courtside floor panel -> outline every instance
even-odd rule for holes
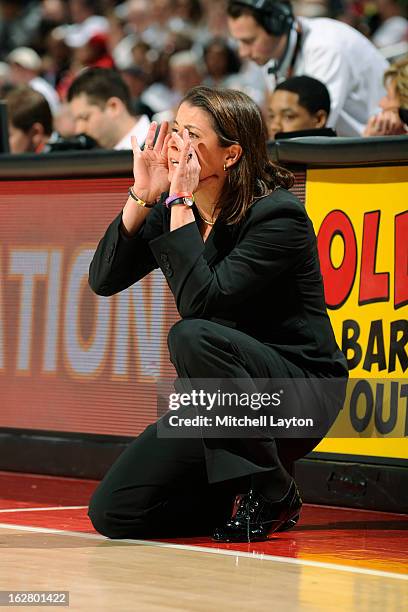
[[[184,538],[161,541],[176,544],[203,548],[242,552],[326,563],[408,575],[408,516],[388,513],[342,508],[318,506],[306,504],[303,509],[301,519],[295,529],[287,533],[276,535],[266,542],[247,544],[219,544],[206,537]],[[86,514],[87,503],[97,483],[93,481],[6,472],[0,472],[0,524],[18,526],[59,530],[89,534],[96,534]]]

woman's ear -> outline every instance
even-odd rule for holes
[[[323,110],[319,110],[314,115],[316,123],[315,127],[318,128],[323,128],[326,124],[328,117],[327,112]]]
[[[242,149],[241,145],[237,144],[233,144],[228,148],[227,155],[225,160],[225,164],[227,168],[229,168],[238,162],[238,161],[242,155]]]

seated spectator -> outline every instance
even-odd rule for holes
[[[40,75],[42,68],[42,61],[40,57],[33,48],[25,47],[18,47],[7,56],[7,60],[10,66],[10,81],[16,86],[25,84],[42,94],[46,99],[51,109],[52,113],[56,113],[58,109],[60,102],[58,95],[53,87]]]
[[[152,63],[150,72],[147,73],[148,77],[149,85],[143,92],[140,97],[142,102],[151,108],[154,113],[160,113],[176,106],[179,100],[179,95],[171,89],[170,69],[169,65],[170,57],[165,51],[159,53],[157,59]]]
[[[69,0],[68,5],[72,21],[72,25],[67,26],[65,35],[68,46],[73,47],[78,47],[86,44],[93,34],[107,33],[109,29],[109,23],[107,19],[99,14],[100,3],[99,0]]]
[[[211,36],[215,37],[219,37],[224,36],[227,31],[227,16],[225,8],[225,2],[215,2],[208,0],[206,3],[206,20],[209,32]]]
[[[183,28],[193,25],[198,29],[202,29],[203,25],[204,8],[202,5],[201,0],[175,0],[172,19],[175,21],[180,20]]]
[[[129,88],[131,99],[132,108],[135,114],[139,115],[146,114],[149,118],[151,120],[154,114],[154,112],[151,107],[144,103],[141,97],[148,87],[148,75],[141,69],[137,66],[130,66],[120,71],[120,73]]]
[[[312,18],[319,17],[325,17],[334,16],[330,13],[335,13],[335,7],[331,6],[329,7],[329,2],[326,0],[298,0],[292,4],[296,7],[296,15],[304,17]],[[336,8],[338,12],[342,7],[343,9],[342,3],[338,3],[340,4]]]
[[[21,153],[41,153],[49,140],[53,131],[53,121],[51,111],[48,102],[42,94],[25,85],[22,85],[11,90],[6,96],[9,137],[9,143],[10,153],[14,154]]]
[[[211,39],[204,49],[204,61],[206,68],[207,74],[203,81],[204,84],[210,87],[228,88],[238,90],[243,92],[250,96],[260,106],[264,106],[265,96],[265,86],[263,77],[261,71],[256,65],[249,67],[247,63],[242,64],[237,52],[228,42],[224,37],[216,37]],[[253,71],[255,67],[255,73],[259,70],[259,74],[255,75]]]
[[[89,38],[84,40],[83,44],[73,47],[74,53],[73,59],[76,64],[82,68],[89,67],[114,68],[114,64],[113,59],[108,49],[108,35],[104,33],[97,33],[89,36]]]
[[[142,40],[135,43],[131,49],[131,64],[136,65],[148,73],[150,72],[152,62],[151,57],[157,57],[155,52],[152,53],[152,48],[149,44]]]
[[[306,76],[299,76],[290,78],[276,86],[275,90],[268,95],[267,123],[269,139],[276,139],[281,133],[286,133],[288,138],[290,132],[291,137],[309,135],[334,136],[335,132],[329,128],[325,128],[330,112],[330,97],[327,87],[319,80]]]
[[[171,0],[148,0],[151,7],[150,17],[151,19],[151,24],[149,28],[149,39],[144,35],[144,39],[157,49],[162,50],[164,49],[165,42],[168,34],[171,30],[170,26],[174,15],[174,2]]]
[[[166,37],[164,41],[163,51],[170,56],[176,53],[183,51],[187,51],[191,50],[197,55],[201,57],[203,52],[202,46],[196,44],[190,35],[186,32],[169,32]]]
[[[233,84],[240,77],[237,77],[241,67],[241,62],[237,53],[228,43],[226,39],[220,37],[212,39],[206,46],[204,50],[204,60],[207,71],[207,75],[204,80],[204,84],[210,87],[232,88],[237,89]]]
[[[69,70],[72,59],[72,51],[65,41],[65,33],[64,26],[59,26],[52,29],[47,35],[44,42],[45,50],[45,54],[43,57],[43,65],[45,76],[48,82],[53,85],[59,94],[58,86],[61,80]]]
[[[170,78],[170,83],[173,94],[172,106],[168,105],[165,111],[155,114],[153,119],[159,123],[165,121],[173,121],[175,117],[178,104],[190,89],[201,84],[203,77],[203,67],[201,61],[193,51],[181,51],[171,56],[169,60]]]
[[[405,9],[401,0],[376,0],[375,4],[377,9],[377,14],[379,22],[379,26],[375,30],[371,38],[373,42],[377,47],[382,49],[388,46],[397,44],[408,40],[408,21],[404,15]]]
[[[180,32],[185,32],[195,41],[196,45],[194,51],[198,53],[200,48],[207,43],[211,36],[208,27],[207,19],[205,17],[205,9],[201,0],[173,0],[172,15],[168,25],[171,31]]]
[[[70,21],[68,8],[66,0],[41,0],[37,5],[39,23],[35,35],[31,38],[29,46],[35,49],[43,59],[43,66],[52,58],[47,58],[46,54],[48,50],[48,43],[47,39],[52,31],[58,28],[67,28],[66,24]]]
[[[116,67],[120,69],[126,68],[133,63],[132,56],[132,48],[139,42],[145,42],[149,48],[155,43],[156,39],[151,28],[151,15],[152,7],[149,0],[129,0],[118,5],[109,16],[110,24],[110,38],[112,54]]]
[[[171,85],[173,90],[179,95],[180,99],[192,88],[202,83],[203,75],[203,67],[199,58],[193,51],[181,51],[171,56],[169,61]]]
[[[75,124],[75,134],[84,133],[94,139],[102,148],[119,150],[131,149],[131,135],[136,136],[139,145],[143,145],[150,125],[149,119],[146,115],[136,116],[132,113],[131,98],[128,87],[118,72],[114,70],[101,68],[90,68],[81,72],[69,88],[67,97]]]
[[[387,93],[380,101],[381,112],[370,118],[364,131],[363,136],[373,136],[402,135],[408,133],[408,120],[407,116],[408,110],[408,56],[395,62],[384,74],[384,82]]]
[[[1,0],[0,5],[0,57],[3,58],[14,49],[20,46],[30,45],[33,38],[36,36],[41,17],[39,7],[37,2],[27,2],[27,0]]]

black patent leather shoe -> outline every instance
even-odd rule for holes
[[[295,482],[293,481],[288,492],[284,498],[277,502],[272,502],[256,491],[252,490],[247,494],[236,497],[232,518],[222,527],[216,528],[212,539],[221,542],[248,542],[265,541],[273,533],[290,529],[295,525],[299,517],[302,504],[301,498]]]

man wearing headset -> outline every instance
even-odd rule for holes
[[[240,57],[253,60],[265,69],[268,87],[273,90],[277,83],[292,76],[307,75],[322,81],[328,88],[332,104],[328,126],[334,128],[339,136],[361,136],[368,119],[378,111],[378,102],[384,94],[383,75],[388,63],[374,45],[360,33],[344,23],[328,18],[295,18],[290,3],[283,0],[228,0],[228,21],[231,34],[238,41]]]

